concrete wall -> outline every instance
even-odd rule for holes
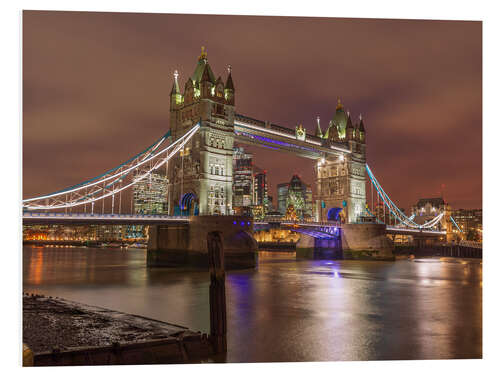
[[[342,231],[342,246],[344,259],[368,259],[393,260],[394,256],[393,252],[394,248],[394,243],[386,236],[385,224],[377,224],[367,223],[365,224],[343,224],[341,229]]]
[[[189,225],[168,226],[158,225],[150,227],[147,260],[148,266],[179,266],[184,265],[189,266],[208,267],[207,233],[213,231],[222,231],[226,269],[251,268],[255,266],[258,246],[252,235],[254,222],[247,217],[237,216],[193,216]]]

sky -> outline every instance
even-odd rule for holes
[[[194,70],[202,46],[206,47],[209,62],[216,76],[227,77],[226,66],[231,64],[237,113],[292,128],[301,123],[313,134],[318,116],[324,129],[334,114],[338,96],[353,118],[363,115],[367,142],[367,162],[386,192],[399,207],[408,208],[421,198],[442,196],[454,208],[481,208],[482,202],[482,22],[406,20],[193,15],[23,11],[23,199],[49,193],[94,177],[126,160],[151,144],[169,129],[169,96],[174,70],[178,70],[181,87]],[[313,161],[261,148],[247,147],[254,155],[254,164],[267,171],[270,195],[276,200],[276,184],[289,181],[295,172],[307,183],[313,184]]]

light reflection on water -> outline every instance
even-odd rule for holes
[[[480,358],[482,347],[482,264],[467,261],[449,262],[436,259],[388,262],[350,261],[295,261],[295,253],[260,252],[257,270],[229,271],[226,278],[228,317],[228,362],[405,359],[455,358]],[[24,291],[55,296],[175,323],[205,332],[209,332],[208,273],[202,270],[146,268],[146,251],[141,249],[39,248],[25,247],[23,255]]]

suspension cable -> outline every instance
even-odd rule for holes
[[[155,170],[162,166],[172,157],[177,154],[199,129],[200,125],[198,123],[181,137],[164,148],[159,149],[159,145],[165,141],[165,135],[160,141],[149,147],[146,151],[139,154],[132,158],[132,164],[121,163],[122,170],[118,167],[111,170],[114,174],[110,175],[103,174],[101,180],[91,179],[84,183],[76,185],[72,188],[61,191],[44,196],[23,200],[23,207],[29,209],[52,209],[69,208],[95,202],[101,200],[103,210],[105,197],[112,196],[113,201],[114,194],[118,193],[134,185],[151,174]],[[141,166],[146,165],[149,161],[149,166],[144,174],[138,174],[133,178],[131,183],[122,185],[123,179],[133,170],[138,171]],[[68,200],[68,195],[74,193],[74,199]],[[36,202],[44,199],[48,200],[45,204]],[[65,196],[66,201],[62,201],[58,196]],[[166,153],[164,158],[158,157]],[[48,201],[51,197],[52,202]],[[90,192],[87,190],[91,187]],[[171,133],[167,133],[169,137]],[[119,185],[117,189],[115,185]],[[153,164],[153,159],[156,160]]]

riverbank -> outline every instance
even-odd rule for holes
[[[34,366],[84,365],[195,363],[206,362],[212,353],[207,334],[192,331],[185,327],[147,318],[74,302],[59,298],[24,294],[23,299],[23,341],[34,352]]]

